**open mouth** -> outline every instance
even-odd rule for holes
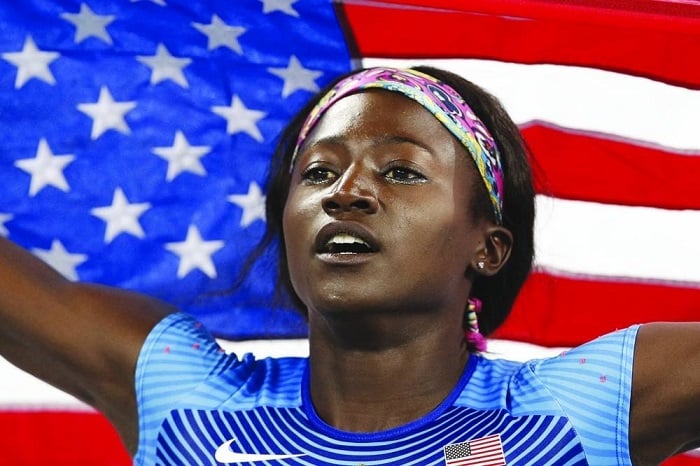
[[[326,242],[321,251],[322,253],[337,254],[358,254],[375,252],[372,246],[366,241],[361,238],[345,233],[341,233],[333,236]]]
[[[360,225],[354,223],[345,222],[341,223],[331,223],[322,228],[316,238],[315,245],[315,250],[317,254],[339,256],[355,256],[379,252],[380,248],[370,231]]]

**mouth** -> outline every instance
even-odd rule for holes
[[[317,254],[326,255],[345,256],[349,256],[375,253],[379,251],[379,247],[376,241],[370,233],[364,228],[355,224],[330,224],[321,229],[316,239],[315,248]]]
[[[332,254],[360,254],[373,252],[371,246],[365,241],[360,238],[351,235],[349,234],[341,233],[333,236],[324,246],[320,252]]]

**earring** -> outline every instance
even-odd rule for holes
[[[478,261],[477,264],[477,268],[481,270],[483,270],[485,267],[485,261]]]
[[[469,297],[465,316],[466,324],[465,340],[478,352],[484,352],[487,348],[487,343],[485,337],[480,332],[478,323],[477,314],[481,311],[482,303],[478,298]]]

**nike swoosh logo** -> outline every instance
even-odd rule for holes
[[[251,454],[235,452],[231,450],[231,446],[236,440],[236,438],[229,440],[218,447],[215,453],[215,460],[222,463],[230,463],[251,462],[277,460],[293,458],[304,456],[306,454]]]

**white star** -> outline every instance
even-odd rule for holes
[[[91,133],[91,139],[95,140],[106,131],[110,129],[114,129],[125,134],[129,134],[130,130],[124,119],[124,115],[136,107],[136,102],[115,102],[110,92],[107,87],[103,86],[100,90],[98,101],[93,104],[80,104],[76,107],[82,112],[93,118],[93,123]]]
[[[156,55],[152,56],[138,56],[137,60],[152,68],[150,84],[156,84],[167,79],[170,79],[184,88],[188,88],[189,85],[183,73],[183,68],[190,64],[192,60],[188,58],[179,58],[172,56],[164,44],[159,44],[157,47]]]
[[[118,235],[123,232],[129,233],[139,238],[143,238],[145,234],[137,219],[152,206],[150,203],[129,204],[121,188],[115,189],[111,206],[95,208],[91,209],[91,213],[105,221],[107,224],[105,235],[105,243],[109,243]]]
[[[241,217],[240,226],[245,228],[259,218],[264,222],[266,218],[265,205],[266,198],[262,191],[257,183],[251,182],[249,185],[248,193],[244,195],[231,195],[227,197],[227,200],[237,205],[243,209],[243,213]]]
[[[76,271],[76,267],[87,260],[87,256],[82,254],[72,254],[68,253],[60,241],[55,238],[52,242],[50,250],[34,249],[32,251],[35,255],[51,266],[66,278],[73,281],[77,281],[79,277]]]
[[[114,15],[97,15],[84,3],[82,2],[79,13],[62,13],[61,17],[70,22],[76,27],[75,39],[75,43],[79,43],[90,37],[95,37],[102,40],[108,44],[112,44],[112,40],[105,28],[116,19]]]
[[[184,135],[181,131],[177,131],[174,140],[173,145],[169,147],[155,147],[152,152],[168,161],[168,168],[166,178],[168,181],[172,181],[179,174],[186,171],[202,176],[206,175],[206,170],[199,159],[211,151],[210,146],[191,146]]]
[[[299,17],[299,13],[291,6],[299,0],[260,0],[263,4],[263,13],[267,14],[276,11],[280,11],[285,13],[291,16]]]
[[[160,6],[166,6],[166,2],[163,0],[147,0],[149,1]],[[131,0],[131,3],[135,3],[141,1],[145,1],[143,0]]]
[[[63,174],[65,167],[75,159],[74,155],[69,154],[65,155],[54,155],[51,150],[46,140],[43,137],[39,142],[37,150],[36,157],[31,159],[23,159],[15,161],[15,166],[23,170],[31,175],[29,194],[31,198],[47,185],[51,185],[65,192],[69,192],[70,188]]]
[[[0,213],[0,236],[6,237],[9,236],[9,232],[6,227],[5,224],[13,218],[13,214],[8,214]]]
[[[257,121],[265,117],[266,113],[261,111],[248,109],[238,97],[236,94],[232,98],[230,106],[216,106],[212,107],[212,111],[216,114],[227,120],[227,134],[234,134],[240,132],[245,132],[259,142],[263,142],[263,137],[256,125]]]
[[[208,37],[208,50],[212,50],[221,46],[227,47],[241,55],[243,54],[241,46],[237,38],[246,32],[246,28],[237,26],[231,26],[224,23],[220,17],[216,14],[212,16],[212,22],[208,25],[200,23],[191,23],[195,28]]]
[[[314,81],[323,74],[323,72],[310,70],[303,67],[295,55],[291,55],[287,68],[268,68],[269,72],[283,79],[284,83],[282,93],[283,98],[289,96],[298,89],[307,90],[313,92],[321,90]]]
[[[36,45],[31,36],[26,37],[23,48],[21,52],[11,52],[2,54],[3,59],[18,67],[15,83],[15,89],[21,88],[30,78],[37,78],[51,85],[55,85],[55,79],[48,66],[52,62],[61,56],[56,52],[47,52],[39,50]]]
[[[178,278],[182,278],[195,268],[199,269],[211,278],[215,278],[217,274],[215,267],[211,259],[211,255],[223,247],[224,241],[203,241],[199,231],[194,225],[189,225],[186,241],[180,242],[167,243],[165,247],[169,250],[180,256],[180,261],[177,273]]]

